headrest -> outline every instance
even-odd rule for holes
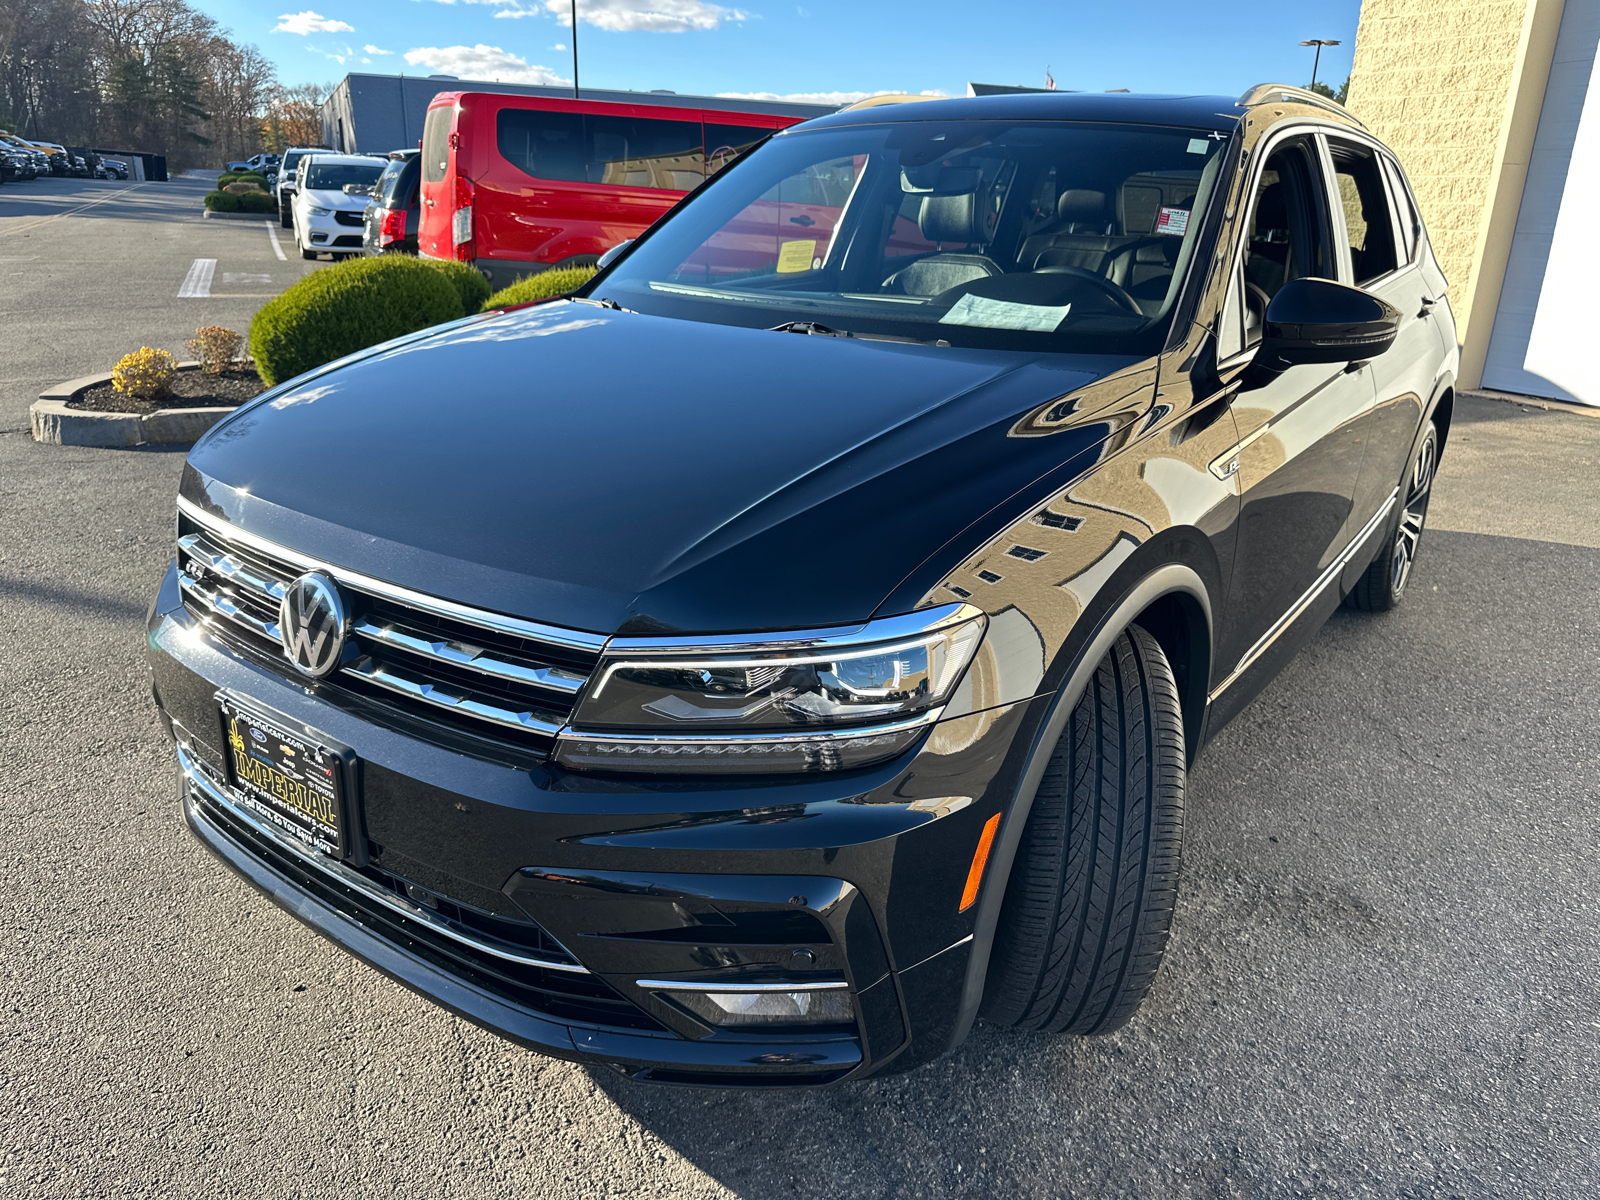
[[[1259,235],[1270,229],[1284,230],[1288,227],[1287,203],[1285,190],[1281,184],[1274,183],[1262,190],[1258,198],[1254,216],[1253,229]]]
[[[1057,216],[1059,220],[1080,221],[1104,220],[1106,215],[1106,193],[1098,191],[1085,189],[1071,189],[1061,193],[1057,206]]]
[[[919,214],[919,227],[924,238],[934,243],[987,244],[993,231],[987,228],[989,215],[979,199],[985,194],[981,191],[952,195],[928,195],[923,198]]]

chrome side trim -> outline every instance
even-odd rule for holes
[[[421,701],[439,708],[468,714],[500,726],[554,736],[563,728],[562,722],[543,720],[530,711],[515,711],[475,698],[467,693],[428,681],[413,679],[388,664],[375,662],[369,657],[364,656],[343,667],[340,674],[354,676],[380,687]]]
[[[178,578],[181,592],[194,598],[209,610],[274,642],[282,640],[278,623],[263,621],[233,603],[218,591],[211,589],[180,571]]]
[[[809,649],[832,649],[911,638],[982,616],[984,611],[968,603],[955,603],[905,614],[872,620],[859,625],[794,632],[688,636],[682,637],[613,637],[603,646],[607,656],[628,655],[743,653]]]
[[[845,740],[894,734],[932,724],[942,715],[945,706],[941,705],[910,718],[887,724],[838,730],[817,730],[793,733],[777,730],[760,733],[700,734],[633,734],[583,730],[570,726],[560,731],[559,740],[585,739],[590,741],[634,744],[687,745],[716,745],[798,743]]]
[[[413,905],[332,859],[316,855],[299,845],[295,840],[262,822],[236,803],[198,767],[182,743],[176,746],[180,767],[187,782],[259,836],[271,841],[274,846],[294,856],[298,862],[314,869],[372,901],[379,903],[470,948],[497,958],[527,966],[586,975],[590,973],[584,966],[541,959],[480,936],[465,932],[457,925],[418,905]]]
[[[776,993],[806,991],[848,989],[849,983],[842,981],[775,983],[717,983],[713,981],[677,981],[641,979],[636,981],[637,987],[659,990],[731,993]]]
[[[1400,493],[1397,487],[1364,527],[1347,545],[1302,596],[1293,603],[1246,653],[1227,676],[1208,696],[1208,702],[1213,702],[1254,663],[1339,575],[1392,510]]]
[[[598,652],[608,639],[603,635],[556,627],[474,608],[432,596],[321,561],[241,529],[208,513],[181,496],[176,502],[179,511],[226,542],[232,540],[257,551],[280,559],[305,571],[321,571],[349,587],[445,617],[491,630],[571,649]]]
[[[351,626],[351,633],[370,641],[403,649],[421,656],[504,680],[553,689],[568,697],[575,696],[587,680],[584,674],[559,668],[526,666],[494,657],[482,648],[446,639],[420,637],[392,624],[381,624],[359,619]]]

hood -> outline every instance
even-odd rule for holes
[[[309,203],[322,207],[333,209],[364,209],[369,198],[365,196],[350,196],[341,189],[302,189]]]
[[[464,603],[594,632],[723,631],[826,626],[864,620],[919,565],[1005,498],[1065,465],[1106,436],[1103,426],[1070,425],[1051,437],[1018,433],[1020,419],[1132,361],[1107,357],[1023,354],[797,335],[668,319],[561,302],[463,322],[377,350],[274,391],[214,428],[191,452],[182,487],[186,497],[253,532],[341,566]]]

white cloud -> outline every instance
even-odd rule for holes
[[[551,47],[552,51],[565,52],[570,48],[567,45],[558,43]]]
[[[570,80],[543,66],[528,63],[524,58],[493,46],[479,44],[475,46],[421,47],[405,51],[404,58],[409,65],[427,67],[431,72],[456,75],[465,79],[483,79],[525,84],[557,86],[570,85]]]
[[[728,8],[702,0],[584,0],[580,17],[585,23],[610,31],[682,32],[693,30],[711,30],[725,22],[743,22],[750,14],[738,9]],[[561,25],[571,26],[571,0],[543,0],[545,9],[554,14]]]
[[[949,93],[936,90],[926,90],[914,93],[908,93],[892,90],[878,91],[795,93],[780,94],[767,92],[747,93],[718,93],[719,98],[833,105],[841,105],[853,103],[876,96],[909,94],[935,98],[947,98]]]
[[[375,45],[371,44],[364,45],[364,50],[367,54],[374,55],[389,55],[393,53],[392,51],[381,49]]]
[[[342,21],[327,18],[312,10],[307,10],[296,14],[280,14],[278,25],[274,27],[273,32],[285,32],[304,36],[315,33],[352,32],[354,27]]]

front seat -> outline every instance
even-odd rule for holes
[[[918,222],[923,239],[936,244],[952,243],[983,247],[992,240],[998,219],[985,188],[953,195],[928,195],[921,200]],[[1003,274],[1002,268],[985,254],[941,251],[913,262],[883,281],[884,290],[917,297],[932,297],[966,283]]]
[[[1290,236],[1287,200],[1282,183],[1273,183],[1261,190],[1256,203],[1247,248],[1244,267],[1246,282],[1258,288],[1269,300],[1289,278],[1290,262]]]
[[[1057,219],[1052,225],[1029,236],[1024,243],[1019,260],[1034,270],[1046,267],[1072,267],[1104,275],[1107,262],[1117,250],[1135,240],[1119,234],[1116,218],[1109,208],[1105,192],[1087,189],[1070,189],[1060,194],[1057,205]]]

